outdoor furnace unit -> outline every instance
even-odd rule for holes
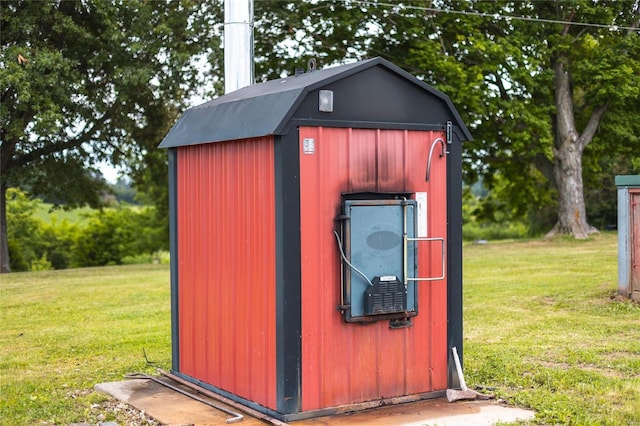
[[[342,299],[339,306],[346,322],[371,322],[389,318],[392,329],[411,325],[410,318],[418,315],[418,281],[444,280],[445,274],[445,241],[443,237],[427,237],[427,218],[426,193],[418,193],[417,199],[407,199],[413,194],[387,194],[387,198],[381,198],[381,194],[369,194],[353,198],[352,194],[343,203],[343,212],[339,217],[341,234],[335,233],[342,261],[341,288]],[[441,266],[433,277],[418,277],[418,243],[438,243],[441,249]]]
[[[345,65],[307,72],[242,88],[186,111],[160,145],[169,151],[173,374],[285,421],[441,396],[445,390],[458,385],[451,353],[453,345],[462,353],[462,294],[461,143],[472,138],[448,97],[385,60],[377,58]]]

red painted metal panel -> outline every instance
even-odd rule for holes
[[[630,281],[629,286],[631,293],[631,297],[635,300],[640,301],[640,189],[630,189],[629,193],[630,201],[629,229],[630,235]]]
[[[413,318],[413,327],[391,330],[387,320],[365,325],[345,323],[336,308],[340,303],[340,260],[333,232],[336,228],[335,217],[340,213],[342,192],[426,192],[428,199],[428,237],[446,237],[446,158],[440,157],[438,148],[432,161],[430,182],[425,182],[428,153],[435,139],[444,136],[442,132],[321,128],[300,128],[300,144],[306,138],[315,138],[315,153],[304,153],[300,147],[302,311],[302,410],[310,410],[383,398],[408,395],[446,389],[447,385],[447,299],[446,280],[419,283],[418,316]],[[419,243],[419,276],[436,276],[441,274],[441,249],[438,244]]]
[[[179,340],[180,372],[270,408],[276,408],[275,297],[275,203],[273,138],[266,137],[239,141],[191,146],[179,148],[177,171]]]

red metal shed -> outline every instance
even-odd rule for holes
[[[614,177],[617,188],[618,209],[618,293],[624,296],[640,302],[640,175],[623,175]]]
[[[472,138],[448,97],[383,59],[379,58],[324,69],[246,87],[186,111],[159,146],[169,149],[170,191],[173,373],[199,385],[285,421],[438,396],[457,383],[450,347],[462,348],[461,142]]]

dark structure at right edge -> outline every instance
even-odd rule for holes
[[[640,302],[640,175],[622,175],[614,177],[617,188],[618,212],[618,294]]]
[[[169,151],[173,372],[180,377],[285,421],[441,396],[447,388],[458,387],[451,347],[462,353],[462,218],[461,143],[472,138],[448,97],[387,61],[377,58],[248,86],[187,111],[160,144]]]

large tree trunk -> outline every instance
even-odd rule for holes
[[[583,190],[582,169],[582,157],[584,149],[591,141],[600,120],[607,108],[606,104],[595,108],[581,136],[576,132],[571,85],[569,72],[565,70],[563,58],[559,58],[554,66],[555,82],[556,123],[554,149],[554,168],[553,172],[556,186],[559,194],[558,203],[558,221],[546,237],[550,237],[559,234],[567,234],[582,240],[592,233],[598,232],[596,228],[589,225],[587,221]]]
[[[0,180],[0,273],[6,273],[10,272],[10,262],[8,250],[7,225],[6,208],[6,185],[5,180]]]
[[[550,237],[557,234],[569,234],[578,239],[585,239],[589,233],[598,231],[589,225],[587,221],[583,191],[582,168],[582,151],[576,142],[566,141],[561,146],[554,149],[554,176],[558,192],[558,221],[546,237]]]

